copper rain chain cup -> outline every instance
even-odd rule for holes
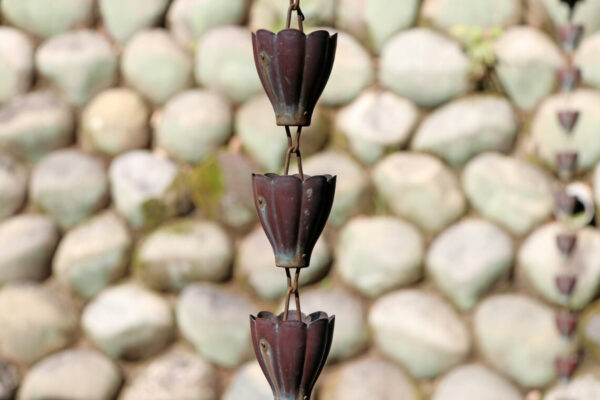
[[[300,142],[302,127],[310,125],[314,108],[330,76],[336,51],[337,35],[331,35],[326,31],[317,31],[305,36],[302,23],[304,17],[300,9],[299,0],[290,0],[286,28],[277,34],[261,29],[252,36],[255,63],[262,84],[273,106],[277,125],[284,126],[288,144],[283,175],[270,174],[252,176],[254,202],[262,226],[273,248],[276,266],[285,269],[287,288],[283,314],[276,315],[264,310],[249,318],[253,345],[258,362],[271,387],[275,400],[309,400],[314,386],[326,362],[332,342],[335,318],[320,310],[308,315],[301,312],[298,284],[300,271],[309,266],[313,249],[324,228],[333,204],[337,177],[329,175],[304,176],[302,169]],[[297,158],[298,174],[288,175],[291,155]],[[298,17],[298,29],[291,29],[291,15],[295,11]],[[296,309],[290,313],[289,305],[294,294]],[[289,127],[297,127],[293,138]],[[292,280],[292,268],[296,272]]]

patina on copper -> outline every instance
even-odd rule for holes
[[[328,356],[332,341],[335,320],[334,316],[329,317],[325,312],[317,312],[307,315],[301,314],[300,319],[292,317],[297,314],[292,313],[290,319],[285,320],[282,313],[278,316],[262,310],[257,316],[250,316],[250,322],[253,346],[258,361],[273,391],[274,400],[309,400],[314,386],[323,368]]]
[[[558,31],[561,42],[565,51],[570,53],[574,51],[578,46],[583,36],[584,31],[584,27],[582,25],[572,24],[566,24],[568,25],[561,26]]]
[[[564,131],[569,134],[572,133],[575,126],[580,116],[580,112],[575,110],[562,110],[557,112],[557,116],[560,124]]]
[[[581,69],[577,67],[573,66],[569,66],[558,69],[557,75],[560,86],[563,91],[572,91],[578,86],[581,79]]]

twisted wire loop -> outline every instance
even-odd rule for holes
[[[294,294],[295,298],[297,318],[300,322],[302,320],[301,316],[301,312],[299,294],[298,285],[299,287],[299,282],[300,268],[296,268],[296,270],[293,285],[292,282],[290,268],[285,268],[287,280],[287,285],[288,287],[286,295],[284,310],[284,315],[283,319],[288,321],[289,305],[291,299],[291,295]]]
[[[303,33],[303,26],[304,16],[300,8],[300,0],[290,0],[290,4],[288,9],[286,23],[286,28],[290,30],[291,24],[291,16],[293,11],[296,11],[297,15],[298,23],[298,30],[302,31]]]
[[[300,138],[302,129],[302,125],[297,127],[297,131],[295,136],[295,140],[292,139],[291,131],[289,126],[285,126],[288,143],[288,148],[286,153],[284,174],[288,176],[291,157],[292,154],[296,154],[298,171],[299,176],[302,181],[304,180],[301,155],[300,148]]]

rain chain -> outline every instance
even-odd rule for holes
[[[302,128],[310,125],[314,108],[329,79],[335,56],[337,37],[321,29],[305,36],[300,0],[290,0],[287,16],[286,28],[276,34],[266,30],[259,30],[252,35],[254,58],[259,77],[274,109],[277,125],[284,127],[288,145],[283,176],[273,173],[252,175],[254,201],[259,219],[273,249],[276,266],[285,269],[287,288],[283,313],[278,315],[263,310],[255,316],[249,316],[253,346],[258,362],[271,387],[275,400],[309,400],[314,386],[327,359],[332,340],[335,318],[320,310],[308,315],[301,312],[299,290],[299,280],[301,269],[309,267],[312,251],[326,224],[334,199],[336,177],[329,175],[308,176],[303,173],[300,144]],[[298,174],[289,175],[290,162],[294,154],[297,161]],[[297,16],[297,29],[290,27],[294,11]],[[296,310],[288,309],[293,294]],[[292,135],[292,127],[296,127],[296,133]]]

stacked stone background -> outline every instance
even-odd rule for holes
[[[281,29],[287,0],[1,0],[0,43],[0,398],[39,399],[43,398],[152,400],[272,399],[270,390],[251,353],[247,314],[280,308],[285,286],[282,271],[273,267],[271,248],[257,223],[251,199],[250,172],[281,170],[286,144],[282,128],[275,128],[271,106],[262,91],[253,65],[250,32],[260,28]],[[556,70],[568,63],[556,40],[555,26],[567,20],[567,8],[556,0],[301,0],[308,27],[326,27],[339,33],[337,61],[310,128],[303,135],[306,172],[338,174],[337,194],[328,229],[316,247],[311,268],[302,274],[304,310],[336,313],[336,332],[330,360],[318,387],[317,400],[391,399],[476,400],[561,399],[593,400],[600,398],[600,231],[590,226],[579,237],[576,256],[581,273],[571,307],[584,312],[579,332],[585,361],[567,388],[556,386],[553,360],[566,348],[554,325],[554,311],[562,301],[552,279],[563,266],[554,239],[559,227],[553,220],[556,152],[567,150],[580,153],[580,180],[589,191],[589,207],[600,200],[600,0],[584,0],[574,18],[586,27],[586,36],[575,57],[585,83],[567,100],[582,113],[573,135],[565,138],[555,114],[568,101],[556,91]]]

